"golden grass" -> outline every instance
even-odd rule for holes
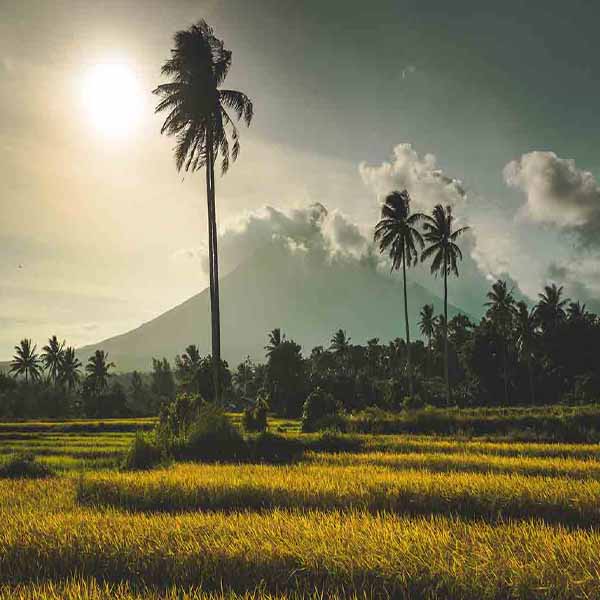
[[[534,522],[493,525],[440,517],[405,518],[387,514],[305,512],[301,513],[276,510],[266,513],[205,513],[177,515],[79,511],[32,515],[27,511],[17,513],[0,532],[0,576],[4,582],[65,579],[76,576],[142,585],[200,585],[206,590],[232,589],[241,593],[261,586],[268,592],[302,591],[390,593],[396,597],[419,598],[593,598],[600,584],[599,533],[582,530],[571,531]]]
[[[409,514],[456,514],[469,518],[496,520],[508,517],[519,518],[540,518],[548,521],[587,527],[600,524],[600,481],[526,476],[510,474],[437,473],[415,470],[397,471],[381,467],[302,464],[286,467],[266,465],[204,465],[184,464],[145,473],[91,473],[79,482],[78,499],[82,504],[96,506],[111,506],[132,510],[161,511],[270,509],[275,508],[384,511]]]
[[[459,471],[479,473],[508,473],[533,476],[564,477],[583,479],[600,479],[600,461],[593,459],[578,459],[557,457],[545,458],[525,456],[509,456],[468,453],[399,453],[372,452],[355,454],[341,453],[312,453],[309,458],[316,464],[341,466],[346,465],[362,466],[366,468],[374,466],[396,469],[420,469],[437,472],[448,472]]]

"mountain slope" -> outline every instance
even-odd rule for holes
[[[324,256],[291,251],[279,244],[272,244],[253,256],[221,280],[222,355],[233,366],[248,356],[262,361],[268,332],[278,326],[291,338],[301,344],[306,354],[316,345],[328,345],[332,333],[339,328],[345,329],[355,343],[364,343],[367,339],[378,337],[384,342],[404,334],[403,310],[400,277],[396,274],[390,277],[376,271],[370,266],[354,260],[329,262]],[[171,310],[127,333],[77,350],[81,360],[86,359],[97,347],[106,350],[120,371],[151,368],[151,357],[166,357],[171,359],[192,343],[198,344],[202,353],[210,353],[210,310],[209,291],[204,290]],[[409,314],[413,339],[418,337],[417,322],[420,309],[424,303],[433,303],[437,313],[443,310],[442,300],[420,285],[409,285]],[[451,316],[461,311],[450,305],[449,310]]]

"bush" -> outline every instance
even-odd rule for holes
[[[403,410],[419,410],[424,408],[424,403],[418,395],[414,395],[412,396],[405,396],[402,403]]]
[[[241,459],[245,456],[244,440],[238,429],[230,421],[221,408],[208,403],[199,408],[196,419],[189,427],[187,436],[174,445],[176,457],[197,460],[230,460]]]
[[[247,407],[242,416],[242,426],[246,432],[263,432],[267,430],[267,418],[268,406],[262,397],[259,397],[256,403]]]
[[[47,465],[37,462],[34,456],[30,454],[19,454],[8,458],[0,464],[0,478],[8,478],[12,479],[21,478],[45,478],[53,476],[54,472]]]
[[[338,407],[333,397],[330,393],[324,392],[319,386],[309,394],[303,406],[302,419],[302,432],[309,432],[316,431],[319,423],[326,417],[330,417],[336,415]]]
[[[247,454],[246,459],[252,462],[281,463],[288,463],[293,462],[301,458],[304,451],[303,445],[297,440],[266,432],[255,435],[248,436],[245,441],[247,450]]]
[[[159,421],[156,430],[156,435],[159,445],[169,450],[172,445],[183,439],[187,436],[192,423],[196,422],[201,408],[205,404],[201,396],[195,394],[181,393],[176,396],[174,401],[162,405],[159,412]]]
[[[121,465],[122,469],[127,470],[141,470],[151,468],[161,462],[162,458],[162,452],[153,442],[149,440],[143,435],[138,433],[132,443]]]
[[[335,430],[325,430],[312,440],[308,441],[306,445],[308,449],[319,452],[358,452],[362,450],[364,445],[362,440],[356,436],[344,435]]]

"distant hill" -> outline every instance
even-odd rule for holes
[[[368,339],[378,336],[383,343],[404,334],[402,292],[399,275],[389,276],[376,271],[371,265],[354,260],[329,262],[325,257],[290,250],[275,242],[248,259],[220,281],[221,305],[222,355],[233,366],[248,356],[256,360],[264,360],[264,348],[269,330],[279,327],[291,338],[301,344],[306,354],[316,345],[328,345],[332,333],[339,328],[345,329],[355,343],[364,343]],[[210,318],[209,293],[207,289],[130,332],[78,349],[82,362],[97,348],[106,350],[119,371],[151,369],[152,357],[166,357],[171,360],[191,343],[197,344],[202,353],[210,353]],[[409,315],[413,337],[418,338],[417,323],[420,308],[427,303],[434,304],[437,313],[443,310],[442,300],[420,285],[412,283],[409,290]],[[450,316],[462,311],[450,305]]]

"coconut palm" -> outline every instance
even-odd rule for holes
[[[218,257],[214,165],[220,154],[223,175],[228,169],[231,159],[235,161],[240,149],[238,132],[233,119],[244,119],[249,126],[253,115],[253,104],[243,92],[221,88],[231,67],[231,53],[214,34],[213,29],[202,19],[190,28],[176,33],[170,59],[163,64],[161,73],[171,81],[158,86],[154,91],[161,99],[156,108],[156,112],[168,111],[160,133],[176,136],[175,157],[177,169],[194,172],[206,166],[206,188],[207,196],[212,346],[216,401],[220,400],[221,383],[219,366],[221,362]],[[233,143],[230,152],[229,137]]]
[[[587,312],[585,304],[581,304],[580,301],[569,302],[566,313],[569,321],[574,322],[580,322],[586,319],[589,313]]]
[[[427,304],[422,307],[420,313],[419,326],[421,334],[427,338],[428,342],[428,350],[429,358],[431,358],[432,348],[432,337],[433,337],[436,325],[436,317],[434,313],[434,308],[433,304]]]
[[[348,358],[350,350],[350,344],[351,338],[347,334],[345,330],[339,329],[334,334],[330,342],[330,349],[334,354],[343,371],[347,371]]]
[[[545,332],[553,330],[560,322],[564,320],[566,316],[565,307],[569,301],[568,299],[563,299],[563,286],[557,287],[555,283],[544,287],[544,292],[539,294],[539,300],[536,308],[537,316],[542,327]]]
[[[59,342],[55,334],[48,340],[48,344],[43,347],[42,350],[41,358],[48,375],[48,379],[56,386],[61,364],[61,361],[64,353],[65,341]]]
[[[264,348],[266,351],[266,355],[268,359],[272,354],[282,342],[284,342],[286,338],[285,334],[282,333],[280,328],[274,328],[269,334],[269,339],[268,343]]]
[[[110,376],[110,369],[115,367],[114,363],[108,361],[108,354],[103,350],[96,350],[95,354],[90,357],[85,367],[85,370],[89,381],[93,390],[97,393],[99,393],[105,390],[108,384],[108,379]]]
[[[537,335],[538,321],[535,308],[529,309],[523,300],[517,303],[514,313],[515,315],[515,323],[517,339],[517,349],[522,359],[525,359],[527,365],[530,390],[530,398],[531,404],[535,404],[535,390],[532,361]]]
[[[10,364],[10,372],[16,376],[20,376],[24,375],[27,384],[30,378],[33,381],[37,381],[41,375],[41,366],[39,357],[36,351],[37,346],[32,344],[31,339],[23,339],[18,346],[15,346],[15,354]]]
[[[407,351],[407,365],[410,396],[414,395],[410,343],[410,332],[408,314],[406,268],[418,262],[418,247],[423,248],[424,242],[422,237],[416,226],[423,217],[420,213],[410,214],[410,198],[409,193],[405,190],[401,192],[395,191],[387,195],[381,210],[381,219],[375,227],[374,240],[379,243],[379,249],[381,253],[388,252],[391,262],[391,270],[397,270],[402,266],[403,278],[404,309]]]
[[[426,215],[423,222],[424,238],[429,244],[422,253],[421,261],[431,259],[430,272],[435,275],[442,274],[444,281],[444,319],[443,323],[444,341],[444,365],[447,403],[450,404],[449,362],[448,353],[448,303],[447,280],[449,275],[459,276],[458,264],[462,259],[462,253],[457,243],[458,238],[470,228],[464,227],[454,230],[454,218],[450,205],[445,208],[441,205],[435,205],[431,215]]]
[[[58,380],[61,384],[65,385],[70,392],[75,388],[80,378],[80,370],[82,365],[78,358],[75,355],[75,349],[72,347],[68,347],[64,349],[59,366],[58,376]]]
[[[496,326],[502,339],[503,369],[505,404],[509,404],[508,383],[508,338],[510,334],[512,319],[515,308],[515,300],[512,294],[508,289],[506,281],[501,280],[497,280],[493,285],[491,290],[486,295],[489,301],[484,304],[488,307],[487,316]]]

